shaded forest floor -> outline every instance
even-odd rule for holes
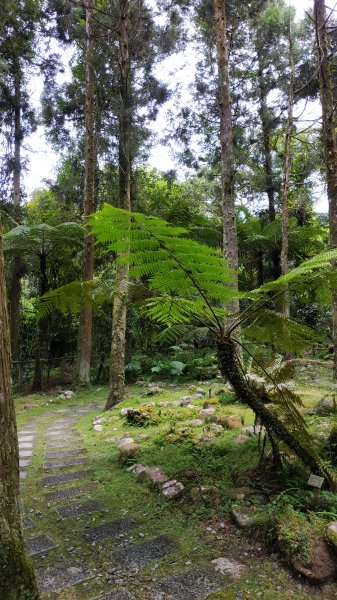
[[[16,399],[19,432],[25,538],[37,572],[42,598],[128,600],[185,600],[257,598],[272,599],[337,598],[337,584],[329,584],[319,589],[290,574],[269,538],[266,516],[277,510],[276,497],[292,488],[295,496],[312,495],[306,484],[307,475],[298,464],[281,475],[274,474],[267,452],[260,468],[259,439],[251,430],[254,415],[224,386],[216,381],[192,385],[167,384],[151,386],[145,383],[129,387],[126,401],[108,413],[103,412],[107,389],[94,387],[87,391],[76,391],[72,399],[58,399],[59,393],[20,397]],[[331,388],[329,372],[322,366],[297,367],[295,388],[302,396],[306,409],[315,405]],[[164,469],[168,479],[176,480],[184,486],[183,493],[171,499],[164,496],[162,486],[146,481],[140,482],[128,469],[135,462]],[[323,445],[336,417],[307,415],[308,426]],[[248,518],[240,526],[233,519],[234,515]],[[121,410],[132,407],[138,410],[129,417]],[[146,421],[142,426],[136,419]]]

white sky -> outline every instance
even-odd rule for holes
[[[41,125],[35,133],[26,140],[25,146],[29,159],[27,171],[24,177],[24,186],[29,196],[33,190],[44,187],[44,179],[52,178],[59,158],[48,143],[44,134],[44,129]],[[188,95],[187,86],[193,80],[194,68],[189,64],[190,58],[180,55],[174,59],[168,58],[165,66],[160,66],[160,76],[167,83],[178,87],[183,95]],[[164,171],[171,169],[177,169],[178,165],[171,155],[169,149],[159,141],[165,128],[166,116],[169,106],[165,105],[160,111],[158,120],[153,126],[155,137],[159,142],[153,146],[149,161],[149,165]],[[287,3],[295,7],[299,18],[303,16],[305,10],[309,10],[313,4],[313,0],[288,0]],[[318,212],[327,212],[327,200],[324,190],[317,188],[317,200],[315,206]],[[42,86],[41,79],[37,78],[31,88],[31,97],[34,103],[38,108]],[[315,106],[311,108],[316,117],[320,106]],[[178,102],[175,98],[172,103]]]

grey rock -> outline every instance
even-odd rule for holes
[[[236,509],[232,509],[231,511],[231,515],[235,523],[238,527],[243,528],[247,527],[251,524],[253,520],[252,516]]]
[[[33,451],[31,450],[20,450],[19,448],[19,457],[22,458],[31,458],[33,455]]]
[[[158,560],[170,554],[176,550],[177,546],[175,542],[166,536],[162,536],[133,546],[123,550],[114,557],[115,562],[133,568],[138,568],[153,560]]]
[[[49,501],[56,501],[63,500],[84,495],[88,495],[94,489],[98,482],[94,482],[87,486],[76,486],[55,491],[51,492],[45,494],[45,498]]]
[[[57,508],[56,510],[59,516],[66,519],[68,518],[91,514],[93,512],[101,511],[105,509],[105,507],[100,501],[92,500],[84,503],[67,506]]]
[[[58,546],[53,540],[45,535],[43,534],[36,537],[29,539],[25,541],[25,545],[27,552],[28,556],[32,556],[32,555],[44,553]]]
[[[229,585],[225,578],[219,574],[203,569],[197,569],[179,573],[169,577],[161,581],[153,595],[154,600],[205,600],[212,594],[225,589]]]
[[[221,557],[210,562],[215,565],[215,570],[222,574],[226,574],[230,575],[233,579],[240,579],[245,569],[245,565],[232,558]]]
[[[109,522],[93,527],[89,527],[85,529],[84,535],[85,539],[90,542],[111,537],[115,537],[126,533],[135,528],[136,524],[132,519],[121,519]]]
[[[45,455],[45,459],[62,459],[65,457],[70,457],[82,455],[87,453],[87,451],[84,447],[80,449],[75,449],[58,451],[48,452]]]
[[[200,411],[199,416],[202,417],[208,417],[214,415],[216,411],[215,408],[211,407],[207,408]]]
[[[203,425],[204,424],[203,420],[199,419],[195,419],[191,421],[190,424],[193,427],[199,427]]]
[[[31,518],[27,515],[24,515],[22,521],[23,529],[30,529],[35,527],[35,525]]]
[[[48,470],[58,468],[64,468],[87,464],[87,459],[85,458],[80,458],[78,459],[72,459],[68,461],[66,460],[55,460],[52,462],[48,463],[44,463],[43,468],[45,469],[43,470]]]
[[[184,487],[182,483],[177,481],[178,480],[170,480],[163,484],[162,491],[163,496],[169,499],[173,499],[178,497],[183,493],[184,489]]]
[[[241,430],[242,433],[247,435],[250,436],[260,436],[258,435],[264,436],[266,435],[266,431],[264,426],[259,425],[255,426],[254,425],[250,426],[244,427]]]
[[[127,590],[123,588],[119,588],[106,593],[100,596],[95,598],[94,600],[136,600],[134,596],[130,594]]]
[[[84,565],[78,562],[67,562],[55,564],[44,569],[39,569],[36,574],[38,585],[40,592],[45,593],[56,591],[60,591],[74,585],[88,580],[94,577],[95,573],[91,571]]]
[[[47,487],[60,484],[62,483],[66,483],[73,480],[82,479],[86,478],[91,475],[91,471],[81,471],[77,472],[68,473],[56,476],[52,476],[44,477],[42,481],[43,487]]]

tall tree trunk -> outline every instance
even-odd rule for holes
[[[332,81],[330,64],[329,59],[329,39],[327,31],[327,19],[324,0],[314,0],[314,13],[316,32],[317,55],[319,71],[320,93],[322,109],[324,151],[329,209],[330,239],[330,244],[331,248],[337,248],[337,152],[336,129],[337,123],[333,98],[333,90],[334,86]],[[334,291],[333,296],[333,333],[334,365],[333,374],[335,379],[337,379],[337,295]]]
[[[95,6],[95,0],[88,0],[86,7],[86,43],[85,86],[85,126],[86,130],[85,139],[85,175],[84,198],[84,218],[93,213],[95,209],[95,188],[96,154],[95,109],[95,83],[94,58],[93,13]],[[77,358],[77,379],[80,384],[85,385],[90,385],[90,370],[92,346],[92,308],[83,304],[81,308]],[[83,280],[89,282],[93,280],[94,270],[94,237],[88,234],[85,238],[85,252],[83,271]]]
[[[223,220],[223,235],[224,257],[235,274],[234,288],[238,290],[238,281],[237,277],[238,267],[238,248],[236,220],[234,176],[234,151],[232,121],[232,108],[229,69],[229,54],[225,5],[224,0],[214,0],[214,10],[216,41],[216,49],[218,73],[218,97],[220,120],[221,169]],[[236,312],[240,309],[238,300],[232,300],[227,307],[231,312]]]
[[[7,310],[4,269],[2,249],[2,232],[0,223],[0,438],[1,442],[0,447],[0,597],[7,600],[34,600],[38,598],[38,594],[33,571],[25,552],[23,541],[21,520],[19,504],[19,469],[18,446],[15,413],[11,385],[11,371],[10,366],[11,358],[10,349],[9,324]]]
[[[258,47],[256,48],[258,63],[258,75],[259,111],[262,131],[263,151],[263,165],[265,180],[266,191],[268,198],[268,213],[270,222],[275,221],[276,214],[275,205],[275,187],[271,146],[271,114],[267,102],[267,92],[265,86],[263,70],[263,58]],[[279,251],[275,249],[271,251],[271,258],[273,274],[273,279],[277,279],[281,273]]]
[[[120,10],[118,35],[120,80],[119,84],[120,92],[119,137],[119,183],[120,205],[124,210],[131,211],[131,119],[129,39],[130,31],[129,0],[120,0],[119,5]],[[114,405],[124,400],[125,390],[125,357],[128,287],[129,265],[117,265],[116,277],[117,289],[113,304],[112,330],[110,376],[110,386],[106,409],[110,409]]]
[[[41,392],[43,388],[43,371],[42,356],[46,359],[46,352],[43,352],[45,348],[44,349],[46,338],[46,332],[48,329],[48,324],[44,318],[37,324],[36,335],[35,355],[34,372],[34,377],[32,387],[32,392]],[[45,253],[41,253],[39,257],[40,268],[39,279],[39,296],[41,297],[49,290],[47,271],[47,256]]]
[[[291,14],[289,14],[289,56],[290,78],[288,97],[288,111],[286,127],[284,151],[284,168],[282,188],[281,198],[282,220],[282,235],[281,258],[281,271],[282,275],[286,275],[288,271],[289,237],[289,191],[292,160],[292,149],[291,149],[293,130],[293,117],[294,97],[295,75],[295,70],[293,52],[293,43],[291,25]],[[282,311],[285,316],[290,316],[289,294],[286,288],[282,301]]]
[[[21,193],[21,148],[22,138],[21,115],[21,69],[18,59],[16,65],[14,83],[14,151],[13,174],[13,194],[14,214],[15,220],[19,220],[20,215]],[[10,326],[11,348],[12,359],[15,361],[19,359],[19,341],[20,319],[20,296],[21,288],[22,266],[21,261],[19,257],[14,257],[12,261],[11,270],[10,299]]]

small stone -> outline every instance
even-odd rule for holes
[[[134,443],[134,439],[130,437],[126,437],[118,440],[116,444],[119,448],[126,444],[130,444]]]
[[[223,557],[210,561],[215,565],[215,570],[223,574],[229,574],[232,578],[237,579],[241,579],[242,573],[245,568],[243,564],[233,559],[230,559]]]
[[[215,423],[210,423],[208,427],[209,430],[213,433],[217,435],[223,432],[224,431],[224,427],[222,425]]]
[[[162,489],[162,493],[165,497],[170,499],[175,498],[176,498],[181,495],[184,490],[184,487],[182,483],[175,480],[171,480],[173,481],[169,481],[164,484]]]
[[[242,433],[246,434],[249,436],[260,436],[258,435],[264,436],[266,435],[266,431],[264,426],[258,425],[256,426],[251,426],[245,427],[241,429]]]
[[[159,485],[165,483],[169,478],[165,472],[161,467],[146,467],[139,471],[137,476],[139,480],[143,482],[147,482],[155,485]]]
[[[193,427],[199,427],[203,425],[203,421],[200,419],[195,419],[191,421],[190,424]]]
[[[96,424],[94,425],[93,426],[94,430],[99,432],[103,430],[103,426],[100,424]]]
[[[238,443],[243,443],[249,440],[250,439],[247,435],[241,434],[235,438],[234,441],[234,442],[240,444]]]
[[[232,509],[231,512],[232,517],[236,525],[241,528],[244,528],[250,525],[252,521],[252,516],[240,511],[236,510],[237,509]]]
[[[123,461],[132,458],[137,458],[139,457],[141,452],[141,448],[139,444],[133,443],[126,443],[120,446],[119,447],[119,453],[120,451],[119,458]]]
[[[210,408],[203,409],[200,411],[199,416],[202,417],[209,417],[215,414],[215,412],[216,412],[214,407],[208,407]]]

